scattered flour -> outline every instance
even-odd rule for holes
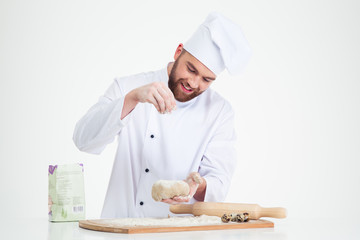
[[[102,219],[102,224],[110,225],[110,227],[115,227],[126,226],[130,227],[139,226],[174,226],[172,227],[181,226],[194,226],[209,225],[222,224],[221,218],[216,216],[201,215],[201,216],[172,217],[168,218],[130,218],[108,219]]]

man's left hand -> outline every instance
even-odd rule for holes
[[[198,172],[191,172],[188,176],[184,181],[187,183],[188,183],[190,190],[188,195],[186,196],[176,196],[172,198],[168,199],[163,199],[162,202],[170,204],[180,204],[185,202],[189,202],[196,192],[200,184],[201,184],[205,181],[200,175]]]

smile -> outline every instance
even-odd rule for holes
[[[194,90],[187,88],[182,82],[181,84],[182,88],[184,92],[189,93],[190,93]]]

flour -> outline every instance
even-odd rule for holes
[[[216,216],[201,215],[196,217],[191,216],[181,217],[159,218],[130,218],[108,219],[102,219],[102,223],[110,226],[111,227],[118,227],[125,226],[129,227],[142,226],[171,226],[175,227],[180,226],[192,226],[211,225],[222,224],[221,218]]]

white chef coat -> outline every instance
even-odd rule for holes
[[[75,128],[73,139],[77,147],[82,151],[94,154],[100,154],[106,146],[118,137],[118,146],[110,180],[101,216],[103,218],[136,217],[167,217],[169,213],[169,204],[153,201],[151,194],[152,184],[159,179],[176,180],[184,180],[190,172],[198,172],[207,182],[205,201],[223,201],[227,193],[236,163],[235,148],[236,135],[234,129],[234,113],[230,104],[216,92],[209,88],[199,96],[187,102],[176,102],[178,108],[170,114],[160,114],[153,105],[146,103],[139,103],[131,113],[120,121],[125,95],[133,89],[155,81],[168,82],[167,68],[158,71],[144,73],[116,79],[95,105],[91,107],[85,115],[77,124]],[[191,199],[190,203],[197,201]]]

